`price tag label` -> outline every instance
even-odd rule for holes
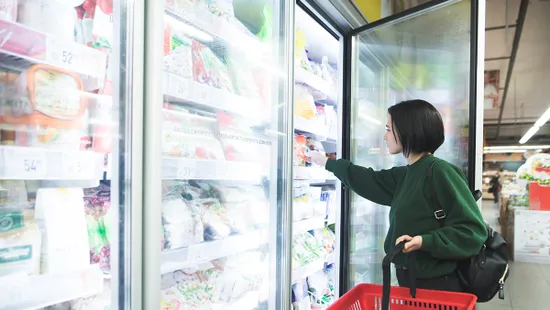
[[[172,93],[177,97],[181,99],[186,99],[189,97],[190,87],[189,88],[190,81],[185,79],[179,79],[169,75],[171,79],[172,88]]]
[[[90,167],[95,167],[95,161],[91,158],[87,158],[83,152],[81,153],[63,153],[62,160],[61,165],[62,163],[63,176],[69,179],[73,179],[78,178],[86,179],[91,176],[89,175]]]
[[[15,148],[6,152],[5,163],[8,176],[15,179],[37,179],[44,178],[47,174],[47,165],[46,156],[44,153],[35,151],[30,149],[20,149]]]
[[[25,300],[25,293],[28,289],[29,281],[28,276],[23,273],[18,273],[5,276],[0,278],[0,304],[9,308],[14,306],[20,303]]]
[[[187,262],[198,262],[202,261],[206,258],[206,254],[207,252],[205,251],[204,246],[197,245],[188,247]]]
[[[211,94],[216,93],[217,89],[201,84],[197,83],[195,83],[194,92],[193,96],[198,102],[199,103],[206,104],[210,104],[210,98]]]
[[[52,37],[46,37],[46,61],[53,65],[63,67],[74,71],[80,73],[86,74],[97,78],[102,77],[106,71],[106,56],[99,51],[83,46],[72,44],[63,43]]]
[[[191,179],[195,177],[196,173],[196,161],[192,160],[180,160],[178,163],[178,169],[177,178],[180,179]]]

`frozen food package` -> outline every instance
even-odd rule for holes
[[[316,113],[317,109],[315,105],[315,101],[314,98],[307,87],[297,83],[294,87],[294,115],[307,119],[316,119]]]
[[[318,151],[324,153],[325,151],[325,150],[321,142],[315,138],[313,137],[307,137],[306,140],[306,144],[309,150],[312,151]]]
[[[294,137],[294,146],[293,144],[294,150],[294,166],[309,166],[311,162],[309,154],[309,149],[307,146],[307,137],[304,135],[295,134]]]
[[[217,111],[218,122],[221,140],[227,160],[232,161],[240,161],[260,163],[267,166],[270,162],[272,141],[260,135],[253,129],[255,124],[251,123],[249,119],[241,117],[220,111]]]
[[[204,240],[207,241],[223,239],[236,232],[236,231],[231,220],[228,216],[227,209],[216,199],[203,199],[199,200],[194,200],[187,203],[195,206],[195,209],[201,209],[201,216],[204,227]]]
[[[207,160],[217,160],[221,161],[225,160],[225,156],[223,150],[219,141],[213,137],[183,134],[175,132],[163,131],[162,134],[163,141],[162,145],[163,149],[163,156],[180,157],[188,159]]]
[[[40,260],[41,238],[40,232],[34,218],[34,213],[30,210],[0,208],[0,277],[14,273],[21,272],[30,275],[35,275],[40,273]]]
[[[312,234],[315,238],[316,239],[319,246],[321,246],[326,253],[327,254],[334,252],[336,244],[336,238],[334,233],[329,229],[325,227],[325,228],[313,230]]]
[[[201,210],[199,205],[190,203],[186,201],[177,193],[173,193],[163,197],[162,216],[165,242],[165,249],[174,249],[183,247],[202,242],[204,240],[203,236],[204,230],[201,218]]]
[[[311,307],[309,295],[307,283],[307,279],[301,279],[292,285],[292,302],[293,310],[311,310]]]
[[[193,68],[192,45],[192,40],[186,36],[184,32],[178,31],[172,27],[168,22],[165,26],[164,35],[164,70],[168,72],[187,79],[193,79]]]
[[[307,284],[312,307],[328,306],[334,297],[330,289],[329,282],[327,275],[324,270],[315,273],[307,278]]]
[[[315,259],[320,259],[325,257],[327,253],[327,249],[325,249],[324,245],[312,234],[308,232],[306,232],[302,234],[304,246],[308,249],[309,249],[312,255]]]
[[[197,273],[189,274],[183,273],[185,272],[181,270],[177,272],[177,284],[167,288],[163,288],[161,292],[161,309],[169,309],[177,310],[182,309],[197,310],[205,310],[210,309],[210,300],[204,284]]]
[[[293,270],[303,266],[315,260],[318,256],[310,250],[310,249],[306,244],[305,236],[303,232],[302,234],[294,234],[291,247],[292,249],[292,255],[291,253],[292,262],[291,262]]]
[[[50,147],[79,150],[81,146],[81,139],[87,135],[85,125],[87,102],[82,92],[84,86],[79,76],[70,71],[46,65],[33,65],[13,82],[7,91],[6,99],[0,111],[0,123],[3,127],[2,138],[4,144],[13,144],[23,146]],[[10,143],[5,143],[5,139],[8,135],[14,140]]]
[[[211,13],[218,17],[223,18],[228,20],[234,17],[233,0],[205,0],[201,2],[208,8],[208,9]]]
[[[234,89],[232,83],[228,68],[225,63],[221,60],[207,47],[196,41],[192,41],[193,76],[195,81],[234,93]]]
[[[0,0],[0,20],[8,21],[9,22],[13,22],[17,21],[18,4],[18,0]]]
[[[228,257],[224,265],[224,270],[219,293],[219,300],[224,302],[231,303],[236,301],[248,292],[257,290],[260,282],[263,270],[267,268],[265,261],[261,259],[261,253],[255,251],[251,251],[235,255]]]
[[[66,40],[70,42],[74,41],[75,15],[73,2],[42,0],[19,0],[18,5],[17,22],[34,29],[54,36],[60,39]],[[51,17],[55,15],[55,19]]]
[[[20,209],[25,208],[29,206],[27,190],[25,185],[25,181],[5,180],[0,180],[0,208],[11,208]]]
[[[229,57],[227,63],[228,61],[228,67],[230,71],[233,83],[236,89],[236,93],[248,99],[258,100],[261,98],[257,83],[248,62],[244,60],[236,55],[233,57]]]
[[[110,260],[111,256],[110,249],[111,222],[110,201],[110,188],[104,184],[96,188],[89,188],[84,190],[84,198],[85,210],[88,233],[88,239],[90,246],[90,263],[95,264],[99,264],[100,268],[104,273],[109,274],[111,269]]]
[[[42,188],[38,190],[35,211],[36,219],[42,234],[41,273],[60,273],[77,270],[81,270],[90,265],[90,250],[87,233],[84,207],[83,192],[82,188]]]
[[[255,220],[252,215],[250,202],[239,202],[237,203],[223,203],[227,211],[227,216],[231,220],[235,233],[243,233],[255,230],[256,225]]]

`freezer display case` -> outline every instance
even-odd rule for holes
[[[72,2],[29,0],[3,2],[0,13],[0,309],[115,309],[123,307],[118,297],[120,287],[131,287],[123,278],[125,263],[123,253],[128,240],[120,231],[118,225],[124,205],[119,205],[119,176],[111,174],[112,158],[124,152],[125,131],[120,131],[118,120],[120,108],[128,102],[118,102],[118,88],[125,88],[113,79],[120,52],[131,54],[126,48],[126,41],[116,40],[112,2],[80,1]]]
[[[155,109],[162,109],[158,135],[162,165],[160,236],[157,249],[160,254],[160,309],[282,309],[278,304],[283,296],[276,285],[290,274],[290,268],[286,268],[284,255],[291,255],[284,245],[290,238],[282,227],[291,193],[283,190],[291,187],[291,181],[286,179],[286,172],[291,172],[291,140],[288,134],[291,130],[290,111],[290,68],[292,35],[286,32],[292,23],[292,10],[285,9],[287,1],[208,1],[168,0],[164,2],[163,21],[163,45],[162,66],[152,69],[162,73],[162,96],[152,103]]]
[[[334,176],[328,173],[325,169],[312,163],[309,153],[313,151],[322,152],[333,158],[340,156],[339,122],[340,98],[341,41],[339,36],[335,34],[306,7],[302,4],[295,8],[294,83],[294,146],[293,162],[294,176],[292,194],[292,215],[293,219],[292,234],[292,309],[325,309],[337,298],[337,265],[338,253],[336,230],[339,224],[335,219],[340,207],[337,193],[340,189]]]
[[[475,160],[475,135],[469,139],[468,134],[475,126],[476,71],[475,67],[476,55],[472,53],[472,46],[476,44],[477,37],[472,37],[476,30],[471,26],[478,21],[472,21],[472,8],[477,7],[477,1],[435,1],[431,4],[423,5],[394,17],[389,17],[355,30],[350,40],[351,57],[350,158],[354,163],[378,169],[384,169],[407,164],[401,155],[389,155],[383,138],[387,116],[387,108],[403,100],[421,98],[433,104],[442,114],[445,127],[445,142],[435,155],[463,168],[473,188],[473,172],[467,170]],[[382,283],[382,259],[384,255],[383,245],[388,228],[389,208],[372,203],[350,192],[349,220],[349,264],[346,271],[348,289],[359,283]]]

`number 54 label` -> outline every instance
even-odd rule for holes
[[[26,151],[20,151],[15,149],[6,153],[5,163],[7,168],[8,176],[17,179],[39,179],[45,177],[47,174],[47,163],[45,154],[40,152]]]

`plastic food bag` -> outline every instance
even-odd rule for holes
[[[203,226],[200,217],[200,206],[187,202],[180,196],[176,194],[167,195],[163,200],[163,222],[165,242],[165,249],[172,249],[179,248],[202,242],[204,240],[203,235]]]
[[[191,79],[193,78],[193,68],[192,45],[192,39],[188,38],[183,32],[179,32],[173,28],[170,24],[165,25],[164,38],[164,70],[168,72],[184,78]]]
[[[330,289],[329,284],[329,280],[326,273],[322,270],[315,273],[307,278],[307,283],[312,307],[327,306],[334,297]]]
[[[311,160],[309,154],[309,149],[307,146],[307,140],[306,136],[302,135],[296,135],[295,133],[294,140],[294,165],[297,166],[310,166],[311,164]]]
[[[202,214],[202,220],[204,227],[204,240],[206,241],[223,239],[236,232],[231,222],[226,209],[217,199],[202,199],[200,200],[195,200],[188,202],[193,205],[194,205],[196,209],[200,209]]]
[[[14,273],[21,272],[31,275],[40,273],[40,261],[41,235],[35,221],[33,212],[29,210],[23,210],[0,208],[0,277]]]
[[[234,89],[231,80],[227,66],[208,48],[196,41],[192,41],[193,70],[193,74],[195,81],[234,93]]]
[[[316,113],[317,107],[316,109],[314,98],[307,87],[300,84],[295,84],[294,105],[294,115],[307,119],[316,119]]]

